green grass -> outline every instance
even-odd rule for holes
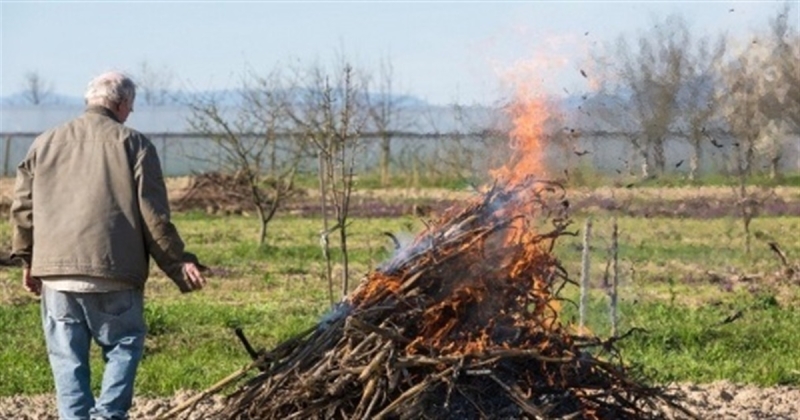
[[[680,381],[706,382],[719,379],[763,385],[800,384],[800,361],[793,350],[799,348],[800,296],[796,286],[771,275],[782,268],[762,239],[754,240],[752,254],[745,254],[739,221],[731,219],[704,220],[620,217],[621,332],[636,326],[648,331],[631,335],[620,343],[625,362],[642,366],[657,382]],[[154,268],[146,293],[146,318],[150,332],[137,381],[139,395],[170,395],[179,389],[204,389],[248,362],[248,357],[232,330],[241,326],[256,347],[268,348],[314,324],[330,305],[319,241],[320,220],[281,216],[269,225],[269,246],[257,247],[258,226],[254,218],[239,216],[209,216],[199,213],[176,214],[175,221],[190,249],[217,272],[202,292],[183,295]],[[19,284],[20,269],[0,270],[0,395],[31,394],[53,391],[40,325],[38,301],[23,292]],[[380,232],[416,231],[423,225],[414,218],[356,219],[350,226],[351,290],[362,275],[388,257],[389,240]],[[600,337],[609,334],[605,296],[598,290],[607,263],[612,221],[608,214],[594,214],[592,274],[593,291],[589,325]],[[752,229],[762,238],[777,238],[788,256],[800,261],[800,244],[790,232],[800,232],[800,217],[755,218]],[[560,238],[555,251],[573,278],[579,278],[581,236]],[[761,274],[760,280],[734,282],[730,287],[715,282],[709,272],[727,275]],[[103,361],[95,350],[93,377],[98,384]],[[334,267],[334,300],[338,299],[341,266]],[[720,324],[727,316],[741,309],[744,316],[728,324]],[[561,316],[566,323],[574,318],[575,309],[567,306]],[[571,286],[564,295],[574,300],[578,292]],[[575,219],[574,229],[583,227],[583,215]],[[9,231],[7,222],[0,222],[0,231]]]
[[[184,299],[167,301],[159,299],[148,302],[145,315],[148,326],[145,354],[137,378],[138,392],[149,395],[169,395],[180,389],[201,389],[225,376],[248,362],[248,357],[232,330],[241,327],[257,347],[270,347],[312,325],[326,307],[322,298],[272,301],[242,305],[209,302],[207,298],[198,294]],[[52,382],[40,325],[39,305],[34,302],[18,306],[0,305],[1,332],[5,342],[0,353],[3,377],[0,383],[0,396],[21,393],[32,394],[52,391]],[[102,359],[95,345],[92,359],[93,367],[92,376],[95,387],[100,386]]]
[[[795,332],[800,318],[800,310],[793,306],[779,304],[775,296],[768,294],[735,294],[714,303],[690,309],[677,303],[648,301],[643,302],[623,301],[619,307],[621,334],[632,328],[642,328],[643,332],[637,331],[618,343],[625,361],[639,365],[657,383],[683,382],[688,381],[702,383],[723,379],[739,383],[749,383],[763,386],[800,383],[800,362],[794,350],[800,346],[800,336]],[[606,298],[598,293],[593,296],[587,316],[587,324],[598,335],[608,334],[610,323]],[[577,313],[574,307],[567,307],[563,314],[569,320]],[[724,322],[738,313],[742,314],[733,321]]]

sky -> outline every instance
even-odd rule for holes
[[[0,1],[0,98],[23,91],[26,72],[35,72],[59,94],[81,97],[90,78],[107,70],[121,70],[135,75],[145,63],[152,71],[172,77],[174,87],[190,90],[234,89],[248,69],[264,74],[275,68],[331,63],[341,55],[368,72],[377,73],[381,60],[391,62],[394,92],[416,96],[433,104],[494,102],[509,90],[509,80],[521,77],[537,77],[545,93],[584,92],[592,88],[580,70],[593,68],[588,53],[606,50],[619,36],[634,36],[673,12],[682,14],[695,34],[727,33],[737,38],[767,27],[768,19],[775,15],[784,1],[667,1],[354,1],[278,2],[256,1]],[[788,0],[795,5],[791,22],[800,27],[800,0]]]

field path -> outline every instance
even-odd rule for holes
[[[800,387],[784,387],[760,388],[752,386],[742,386],[723,381],[702,385],[685,385],[678,387],[686,396],[686,401],[699,418],[706,420],[800,420]],[[57,420],[53,395],[39,395],[37,396],[17,396],[0,398],[0,420]],[[179,403],[191,397],[194,392],[180,392],[173,398],[137,398],[131,413],[131,419],[142,420],[154,419]],[[214,396],[198,403],[198,407],[178,418],[185,420],[213,420],[212,414],[224,405],[224,397]]]

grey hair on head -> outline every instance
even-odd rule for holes
[[[131,78],[121,72],[111,71],[96,77],[89,83],[85,95],[85,100],[87,105],[98,105],[113,106],[118,105],[126,101],[132,103],[135,98],[136,85]]]

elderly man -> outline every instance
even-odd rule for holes
[[[165,186],[156,149],[144,135],[123,125],[133,108],[136,87],[131,79],[119,72],[109,72],[91,80],[85,96],[87,107],[83,115],[36,138],[25,158],[18,166],[11,220],[13,228],[13,255],[24,262],[23,286],[41,297],[42,321],[50,363],[55,382],[60,419],[126,419],[132,403],[134,379],[143,351],[146,328],[143,313],[143,290],[149,271],[149,257],[185,292],[202,288],[206,282],[196,257],[184,251],[184,244],[171,221]],[[90,386],[89,348],[92,339],[100,346],[106,363],[99,397],[95,401]]]

